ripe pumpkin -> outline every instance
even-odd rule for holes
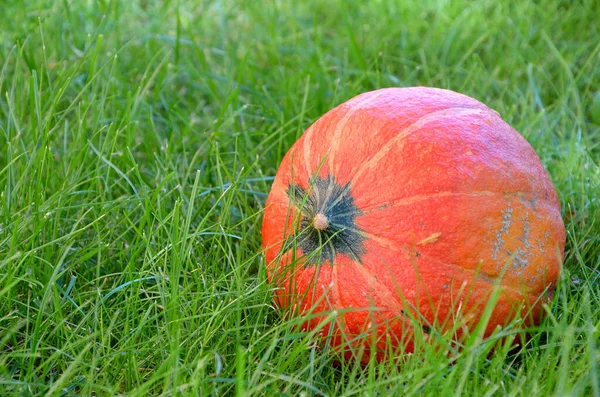
[[[447,90],[416,87],[383,89],[359,95],[333,109],[316,121],[289,150],[278,169],[264,212],[262,235],[269,279],[277,285],[276,302],[284,308],[295,308],[299,314],[317,313],[305,321],[308,328],[315,327],[332,309],[338,312],[330,339],[335,346],[345,345],[363,352],[363,362],[374,348],[378,358],[383,358],[387,343],[402,344],[407,352],[413,350],[414,318],[422,322],[425,333],[431,325],[458,338],[478,323],[491,296],[496,299],[484,335],[520,316],[526,325],[538,323],[542,314],[541,307],[554,289],[561,270],[566,235],[557,194],[536,152],[520,134],[503,121],[499,114],[473,98]],[[323,334],[332,332],[330,327],[323,327]]]

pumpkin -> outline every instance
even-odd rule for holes
[[[415,328],[426,337],[432,326],[437,332],[463,338],[485,315],[484,336],[489,336],[495,329],[521,317],[526,325],[538,324],[543,313],[542,305],[550,299],[560,273],[566,236],[557,194],[536,152],[524,138],[489,107],[470,97],[444,89],[416,87],[382,89],[358,95],[328,112],[307,129],[282,159],[264,209],[262,236],[268,277],[276,286],[275,300],[280,306],[306,317],[305,327],[312,329],[333,312],[333,327],[319,325],[334,347],[346,346],[345,355],[367,360],[373,348],[378,359],[384,358],[390,343],[410,352],[414,347]],[[493,297],[491,312],[485,307]]]

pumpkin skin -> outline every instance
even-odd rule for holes
[[[565,234],[558,197],[548,175],[531,145],[495,112],[473,98],[447,90],[417,87],[383,89],[362,94],[329,111],[304,132],[282,160],[267,200],[262,227],[263,246],[269,279],[276,285],[275,301],[283,308],[295,309],[297,315],[308,315],[304,326],[311,330],[329,313],[336,309],[335,327],[322,327],[333,346],[353,349],[345,354],[366,361],[372,348],[379,359],[384,358],[390,342],[412,352],[415,321],[410,318],[419,318],[426,334],[432,325],[459,338],[478,323],[491,296],[497,299],[484,332],[485,336],[519,316],[527,326],[540,322],[543,303],[548,302],[560,274],[564,252]]]

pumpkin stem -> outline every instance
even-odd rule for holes
[[[326,229],[329,225],[327,217],[323,214],[321,213],[317,213],[319,214],[316,214],[313,220],[313,224],[314,228],[320,231],[322,231]]]

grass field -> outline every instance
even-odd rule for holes
[[[0,394],[65,396],[156,395],[417,395],[600,396],[600,114],[590,109],[600,86],[600,1],[564,1],[351,1],[118,0],[74,1],[29,0],[1,2],[0,13]],[[427,347],[396,362],[333,365],[337,357],[320,349],[315,335],[298,331],[296,320],[283,320],[273,303],[261,253],[261,212],[280,159],[305,128],[331,108],[361,92],[382,87],[417,85],[449,88],[473,96],[496,110],[534,145],[559,192],[568,233],[563,277],[543,323],[531,331],[529,343],[512,351],[498,339],[517,335],[509,329],[487,339],[475,338],[462,350]]]

